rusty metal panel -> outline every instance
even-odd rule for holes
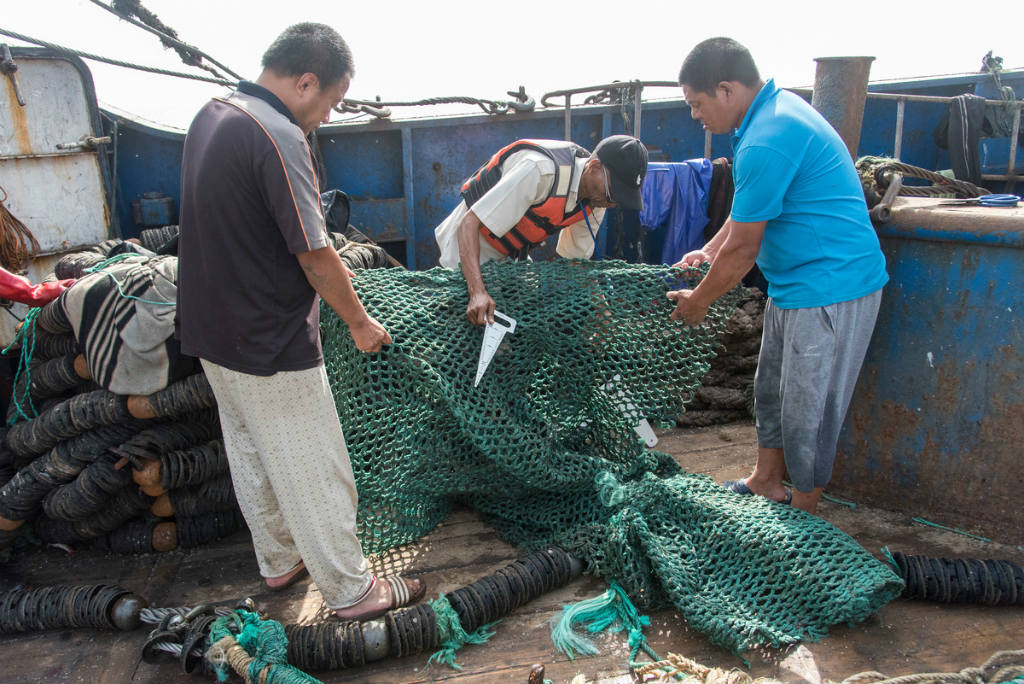
[[[58,145],[74,144],[84,136],[101,136],[92,115],[96,102],[90,100],[92,85],[83,83],[83,74],[69,60],[16,56],[20,89],[26,103],[24,107],[18,105],[11,79],[2,79],[0,102],[0,183],[8,194],[7,206],[35,235],[44,253],[54,253],[102,241],[109,234],[109,218],[105,198],[105,185],[96,149],[59,149]]]
[[[0,75],[0,183],[7,195],[6,206],[33,234],[39,242],[41,255],[27,268],[27,276],[35,283],[50,273],[61,253],[102,241],[110,236],[110,219],[106,199],[106,172],[95,144],[79,144],[85,139],[103,137],[91,76],[80,60],[37,49],[15,47],[12,51],[17,68],[17,93],[13,78]],[[16,322],[28,311],[24,305],[15,305],[9,309],[13,315],[0,315],[0,346],[13,341]],[[19,104],[18,93],[25,104]]]
[[[885,289],[880,314],[840,441],[831,490],[853,499],[1014,544],[1024,543],[1024,527],[1019,502],[1024,483],[1021,448],[1024,431],[1024,228],[1024,209],[937,208],[938,199],[908,199],[895,209],[892,222],[878,229],[891,278]]]

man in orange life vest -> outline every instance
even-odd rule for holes
[[[494,302],[484,286],[480,265],[491,259],[526,258],[532,249],[553,235],[558,234],[557,253],[564,258],[589,259],[593,253],[596,234],[606,208],[618,206],[637,210],[641,209],[641,185],[647,169],[647,151],[637,138],[617,134],[600,141],[592,154],[574,143],[555,140],[520,140],[505,147],[493,155],[461,188],[462,201],[434,232],[441,253],[439,263],[446,268],[455,268],[461,263],[470,295],[466,315],[473,324],[493,323]]]

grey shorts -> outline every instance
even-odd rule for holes
[[[762,343],[754,385],[756,424],[759,447],[783,449],[787,469],[794,487],[803,493],[825,486],[831,477],[838,437],[872,334],[882,295],[882,289],[861,298],[820,307],[793,309],[779,309],[769,300],[765,312]]]

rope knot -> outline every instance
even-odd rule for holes
[[[626,487],[609,471],[601,471],[595,477],[595,483],[597,487],[597,495],[602,504],[607,507],[613,507],[621,505],[625,501],[626,495]]]

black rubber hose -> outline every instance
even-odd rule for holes
[[[996,606],[1003,605],[1024,605],[1024,568],[1014,562],[1005,560],[952,559],[910,555],[894,552],[893,558],[899,574],[905,580],[904,598],[946,603],[966,603]]]
[[[285,630],[288,641],[288,662],[304,671],[322,671],[354,667],[389,656],[398,657],[438,648],[437,616],[428,602],[414,606],[391,611],[382,616],[383,630],[378,622],[331,622],[309,625],[286,625]],[[446,598],[458,615],[461,626],[467,633],[507,615],[519,606],[557,587],[561,587],[580,574],[582,565],[562,549],[548,549],[531,554],[471,584],[446,594]]]
[[[167,453],[200,445],[220,436],[220,428],[216,408],[206,408],[197,412],[186,414],[175,420],[153,424],[131,436],[118,446],[112,449],[114,453],[129,460],[135,466],[140,468],[148,461],[157,460]]]
[[[0,633],[9,634],[81,627],[132,629],[139,624],[139,614],[145,603],[121,587],[108,585],[67,586],[63,585],[36,589],[18,589],[0,594]]]
[[[162,465],[161,474],[163,487],[168,490],[197,485],[228,472],[228,460],[221,440],[213,440],[204,444],[187,449],[167,453],[161,456]]]
[[[89,515],[87,519],[71,522],[44,517],[36,519],[34,529],[40,540],[46,543],[55,543],[72,544],[101,537],[117,529],[129,520],[148,511],[152,501],[135,488],[128,488],[110,499],[98,510]]]
[[[205,481],[194,486],[175,489],[171,489],[168,493],[175,517],[193,518],[211,513],[225,512],[233,510],[237,505],[230,476],[225,474]]]
[[[14,424],[8,430],[6,440],[8,448],[17,456],[33,456],[41,454],[65,440],[100,426],[126,422],[134,420],[127,409],[127,397],[104,390],[95,391],[78,394],[43,411],[35,419]]]

